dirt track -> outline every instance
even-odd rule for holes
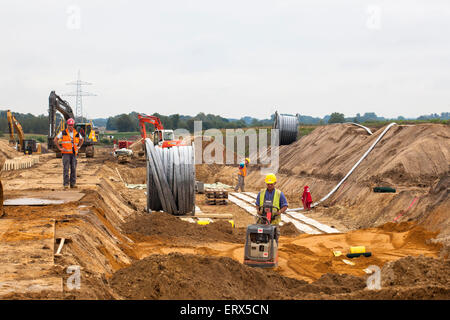
[[[123,298],[172,299],[250,299],[270,295],[263,287],[273,287],[272,298],[316,299],[405,298],[449,298],[449,279],[441,274],[449,274],[449,261],[442,258],[442,244],[433,240],[443,231],[434,229],[436,222],[450,219],[438,215],[422,214],[421,226],[414,222],[386,223],[389,219],[371,219],[371,228],[361,228],[361,220],[351,218],[362,208],[361,203],[351,204],[346,195],[334,198],[330,205],[311,212],[310,216],[348,232],[340,234],[309,235],[299,234],[288,225],[283,227],[279,253],[280,257],[279,267],[274,270],[256,270],[242,264],[245,227],[254,219],[240,208],[232,204],[220,207],[205,205],[203,196],[198,194],[197,203],[203,212],[232,213],[236,224],[235,230],[226,220],[205,226],[195,225],[164,213],[147,214],[143,212],[145,205],[145,190],[127,189],[121,179],[128,183],[145,183],[145,162],[122,165],[117,164],[105,148],[95,159],[79,158],[78,175],[79,190],[61,192],[62,168],[60,159],[55,159],[53,154],[43,155],[39,164],[31,169],[1,173],[6,200],[35,192],[47,199],[64,199],[66,204],[43,206],[5,206],[5,217],[0,219],[0,297],[9,298],[119,299]],[[434,213],[448,205],[448,198],[438,201],[446,189],[444,175],[438,172],[435,180],[440,181],[444,188],[434,181],[432,188],[418,187],[401,180],[407,194],[414,186]],[[353,259],[354,265],[349,265],[333,255],[333,249],[346,253],[351,245],[365,245],[373,256]],[[363,270],[371,264],[382,268],[383,289],[379,292],[364,290],[367,275]],[[216,175],[209,173],[210,178],[226,183],[234,168],[211,165],[197,166],[198,179],[203,179],[212,168]],[[81,290],[69,290],[66,282],[69,275],[66,270],[69,265],[81,265]],[[282,187],[306,181],[300,175],[287,178],[282,174],[279,179]],[[62,256],[53,257],[58,245],[53,239],[68,239],[62,250]],[[252,191],[259,190],[259,177],[253,172],[246,185],[256,185]],[[397,194],[395,200],[399,206],[410,203],[410,198]],[[325,186],[320,186],[323,176],[315,180],[316,190],[325,190]],[[290,203],[295,205],[297,194],[287,194]],[[385,210],[378,207],[376,201],[368,200],[377,212]],[[429,226],[424,222],[434,218]],[[363,183],[355,178],[356,185]],[[407,276],[403,277],[405,267]]]

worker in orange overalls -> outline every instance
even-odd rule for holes
[[[236,193],[239,189],[240,188],[242,193],[244,190],[245,185],[244,180],[247,174],[247,166],[250,162],[250,159],[246,157],[244,162],[240,163],[239,167],[238,178],[238,182],[235,188]]]
[[[71,188],[76,188],[76,175],[77,157],[78,151],[81,147],[84,141],[84,137],[73,128],[75,123],[74,119],[71,118],[67,120],[67,128],[64,130],[59,132],[53,141],[62,154],[63,168],[63,183],[64,189],[69,189],[69,182]],[[68,175],[70,170],[70,176]]]
[[[312,198],[309,187],[307,186],[305,186],[304,189],[302,196],[302,200],[303,204],[305,210],[309,211],[311,207],[312,202]]]

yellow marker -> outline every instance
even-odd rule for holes
[[[350,252],[351,254],[364,253],[366,252],[366,250],[365,246],[353,246],[355,247],[350,247]]]
[[[228,221],[232,226],[232,228],[235,228],[234,220],[228,220]]]
[[[200,225],[206,225],[210,223],[209,221],[205,220],[200,220],[196,222]]]

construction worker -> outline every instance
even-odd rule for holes
[[[249,165],[250,161],[250,159],[249,158],[245,158],[245,161],[240,163],[239,167],[238,178],[238,182],[235,188],[236,193],[239,189],[240,187],[242,193],[244,190],[245,185],[244,180],[247,174],[247,165]]]
[[[84,141],[84,137],[73,128],[75,123],[74,119],[71,118],[67,120],[67,128],[64,130],[59,132],[53,141],[62,154],[63,168],[63,183],[64,189],[69,189],[69,182],[71,188],[76,188],[76,175],[77,157],[78,151],[81,147]],[[69,169],[70,171],[70,178],[69,175]]]
[[[284,194],[281,190],[275,188],[276,180],[276,176],[273,174],[268,174],[265,178],[266,188],[260,191],[257,196],[255,204],[256,204],[259,214],[263,213],[262,212],[262,208],[269,203],[273,208],[271,220],[271,225],[277,226],[276,238],[277,242],[280,234],[278,226],[281,221],[281,214],[285,212],[288,206],[287,200]]]
[[[305,186],[304,189],[302,196],[302,202],[305,210],[308,211],[310,210],[312,202],[312,198],[309,187],[307,186]]]

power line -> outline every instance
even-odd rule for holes
[[[96,96],[96,94],[91,93],[83,91],[82,90],[82,86],[85,85],[92,85],[92,83],[86,82],[81,80],[80,71],[79,69],[78,74],[78,79],[75,81],[70,82],[65,85],[76,85],[76,91],[74,92],[63,94],[63,96],[75,96],[76,98],[76,113],[75,115],[76,119],[74,119],[78,122],[82,120],[83,116],[82,97],[85,96]]]

